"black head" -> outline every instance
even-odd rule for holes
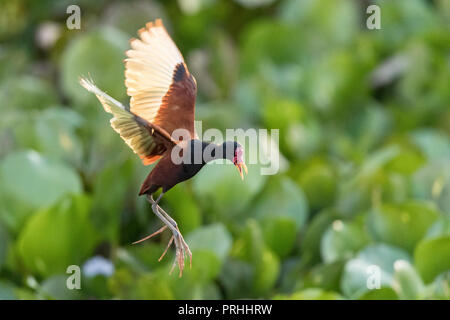
[[[223,148],[223,158],[230,160],[237,168],[242,179],[244,178],[242,169],[244,169],[245,173],[248,173],[246,165],[244,161],[244,150],[243,148],[238,142],[234,141],[227,141],[222,144]]]

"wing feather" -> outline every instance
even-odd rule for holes
[[[196,137],[194,126],[195,100],[197,89],[195,79],[189,72],[181,54],[164,27],[160,19],[147,23],[145,28],[138,30],[139,39],[130,39],[131,49],[126,52],[125,67],[125,83],[130,100],[130,106],[129,110],[123,105],[96,87],[90,80],[80,79],[81,85],[95,94],[106,111],[112,114],[111,125],[127,144],[142,160],[145,165],[155,162],[163,155],[165,151],[173,147],[178,141],[174,141],[171,137],[174,130],[182,128],[187,130],[192,138]]]
[[[182,128],[187,130],[192,137],[196,136],[194,128],[195,99],[197,90],[195,80],[189,72],[181,54],[164,27],[160,19],[147,23],[145,28],[138,30],[139,39],[130,40],[131,49],[126,52],[125,67],[125,84],[127,88],[127,93],[130,97],[130,111],[148,121],[162,128],[170,135],[176,129]]]
[[[110,121],[112,127],[121,137],[126,143],[141,159],[146,166],[158,160],[167,149],[174,145],[174,141],[170,140],[170,136],[160,128],[154,126],[148,123],[143,119],[138,117],[126,109],[122,104],[99,89],[89,80],[81,78],[79,83],[89,91],[95,94],[101,103],[105,111],[113,115]]]

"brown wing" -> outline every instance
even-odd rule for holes
[[[165,131],[171,136],[174,130],[180,128],[188,130],[192,139],[196,136],[194,126],[194,115],[196,92],[196,81],[189,72],[180,52],[168,34],[159,18],[153,23],[147,23],[146,28],[142,28],[138,32],[140,39],[132,39],[130,43],[132,48],[126,52],[127,58],[125,64],[126,69],[125,73],[127,92],[130,97],[130,111]]]

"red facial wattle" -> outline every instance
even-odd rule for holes
[[[247,175],[248,173],[247,167],[243,159],[243,149],[239,147],[238,147],[235,152],[235,154],[233,160],[234,165],[236,166],[243,181],[244,178],[243,172],[242,167]]]

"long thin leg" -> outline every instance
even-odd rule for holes
[[[167,227],[167,225],[164,225],[164,226],[155,232],[150,235],[147,236],[139,240],[132,243],[132,244],[136,244],[144,241],[149,239],[158,234],[163,232]],[[150,195],[151,200],[152,204],[156,202],[153,199],[152,195]],[[158,199],[158,201],[159,201],[163,194],[162,192]],[[173,221],[172,218],[171,220]]]
[[[157,207],[157,202],[152,203],[152,210],[164,224],[172,231],[176,248],[176,256],[170,272],[170,274],[173,270],[177,262],[180,270],[180,277],[182,276],[182,272],[184,268],[184,253],[182,249],[180,248],[183,248],[182,244],[180,240],[180,234],[178,230],[169,222],[164,215],[160,213]],[[157,201],[160,200],[161,196],[160,196]]]
[[[162,192],[161,194],[156,201],[154,200],[152,195],[149,196],[148,199],[152,204],[152,205],[156,204],[160,213],[162,213],[166,218],[166,219],[170,221],[172,225],[176,228],[178,228],[176,221],[172,218],[158,205],[159,201],[161,198],[163,194]]]
[[[183,251],[185,251],[189,257],[190,261],[190,268],[192,268],[192,254],[189,247],[182,236],[177,224],[176,221],[171,218],[158,204],[161,198],[164,193],[161,193],[159,197],[158,197],[156,201],[154,200],[152,195],[149,195],[149,200],[152,204],[153,205],[151,206],[156,205],[157,210],[167,218],[178,231],[180,235],[180,239],[184,249]]]
[[[172,225],[179,231],[181,238],[182,239],[180,239],[185,251],[189,257],[190,261],[190,268],[192,268],[192,254],[189,247],[182,236],[181,237],[181,232],[180,232],[176,222],[158,205],[157,204],[157,208],[167,219],[167,220],[171,221]],[[153,198],[152,199],[153,201]]]
[[[176,247],[176,256],[170,272],[171,274],[177,262],[180,270],[180,277],[182,276],[182,272],[184,268],[184,261],[186,254],[190,256],[190,266],[192,266],[192,254],[189,248],[181,234],[176,223],[158,204],[164,193],[161,193],[156,202],[151,195],[147,195],[147,199],[152,205],[152,210],[165,225],[155,233],[137,242],[143,241],[163,231],[167,227],[171,230],[173,235],[170,240],[168,245],[159,260],[160,261],[164,256],[170,246],[173,241]]]

